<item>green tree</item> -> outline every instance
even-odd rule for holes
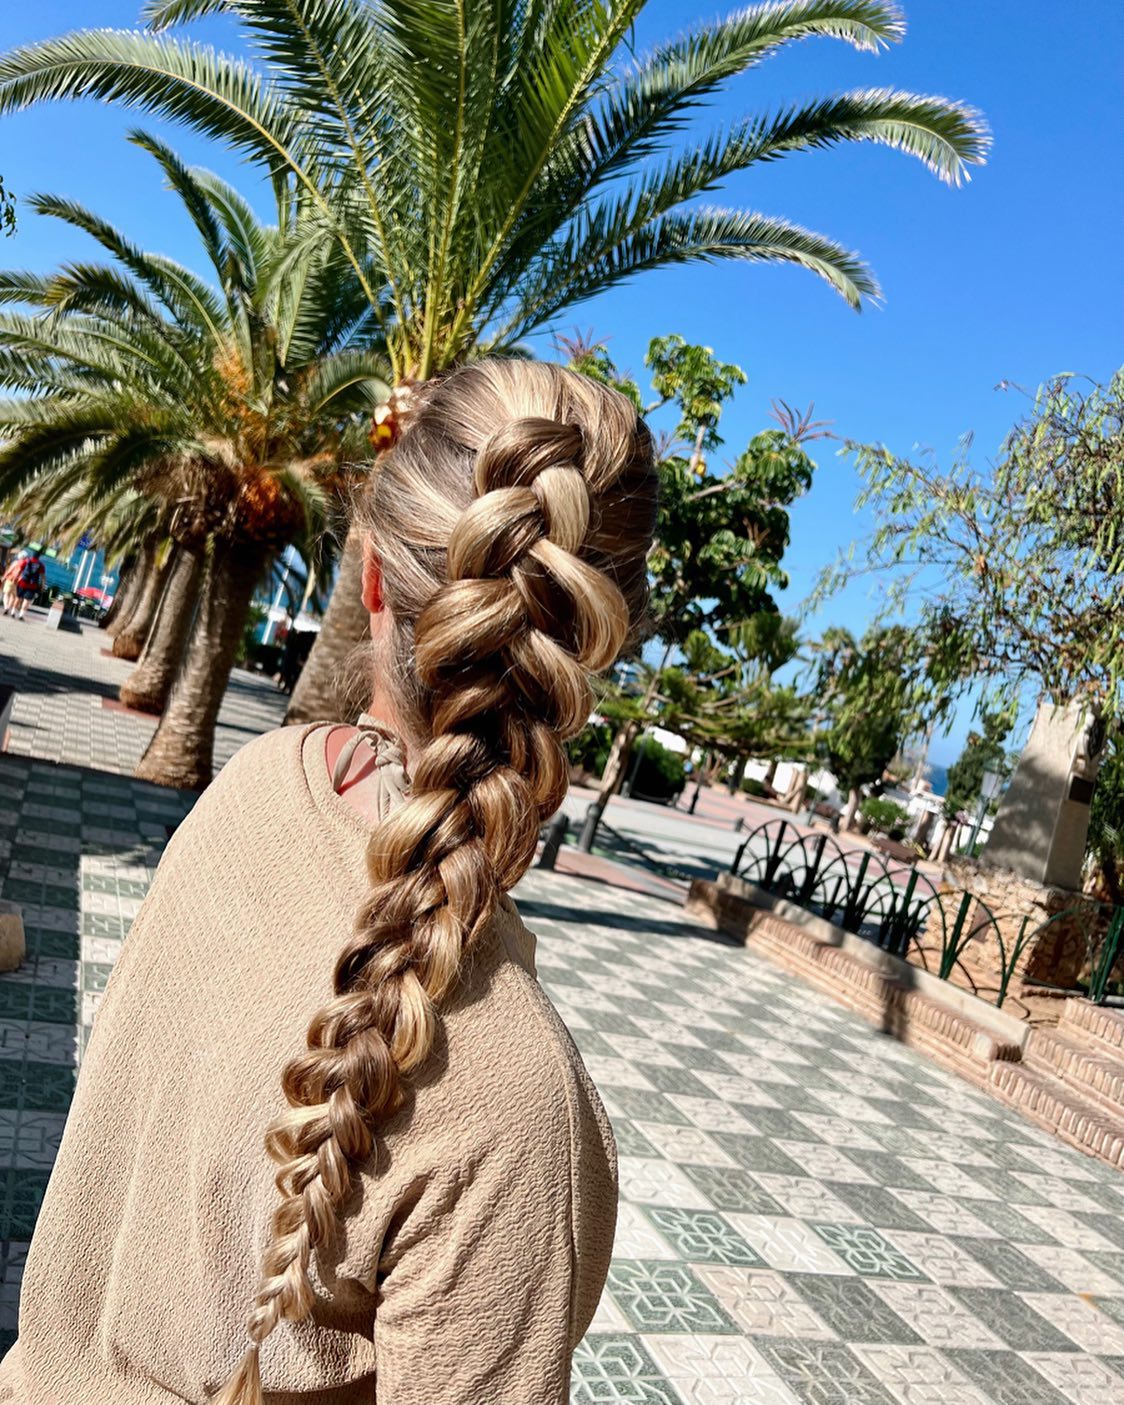
[[[72,263],[54,274],[0,274],[0,301],[33,308],[0,315],[0,383],[14,393],[0,408],[0,496],[50,492],[90,511],[109,500],[126,505],[137,496],[163,504],[164,531],[206,571],[190,641],[179,615],[173,619],[186,650],[175,688],[137,774],[162,783],[197,788],[211,780],[214,724],[254,593],[276,551],[296,541],[315,561],[329,509],[348,487],[343,461],[365,446],[367,421],[386,390],[378,325],[349,268],[281,184],[277,226],[264,226],[232,187],[207,172],[187,169],[170,150],[150,137],[139,137],[190,214],[216,278],[216,289],[182,266],[139,249],[108,223],[72,202],[37,196],[31,207],[88,233],[111,254],[111,264]]]
[[[1067,374],[1044,384],[1008,436],[996,462],[981,472],[970,465],[970,438],[951,468],[943,471],[934,461],[899,458],[883,446],[848,444],[865,482],[858,504],[873,512],[877,526],[869,543],[825,574],[818,592],[822,596],[860,572],[884,572],[888,610],[919,596],[916,630],[940,665],[933,675],[946,693],[962,690],[977,678],[985,681],[987,703],[1044,697],[1056,705],[1077,704],[1109,725],[1124,716],[1124,632],[1120,627],[1120,583],[1124,573],[1124,372],[1120,370],[1104,385]]]
[[[1004,744],[1011,730],[1012,720],[1009,711],[984,708],[980,717],[981,731],[970,731],[960,756],[948,769],[944,810],[947,819],[954,820],[961,812],[973,816],[979,806],[984,773],[991,772],[1006,778],[1011,768]]]
[[[989,137],[980,115],[961,103],[888,89],[864,89],[787,105],[683,139],[692,118],[727,83],[787,45],[822,35],[873,53],[904,36],[903,16],[891,0],[777,0],[693,27],[637,57],[631,39],[646,0],[545,0],[533,5],[420,0],[149,0],[144,12],[156,32],[218,12],[238,22],[253,56],[248,63],[163,33],[84,31],[26,46],[0,60],[0,113],[48,100],[91,96],[138,106],[225,142],[304,194],[336,236],[380,322],[395,383],[421,380],[482,353],[510,351],[568,309],[651,268],[718,259],[795,263],[819,275],[855,308],[879,291],[869,267],[835,240],[771,216],[698,202],[737,172],[799,152],[867,140],[908,153],[954,185],[985,157]],[[290,711],[294,717],[329,708],[336,661],[366,629],[357,587],[361,543],[351,541],[320,638]]]
[[[1093,867],[1092,882],[1094,891],[1102,898],[1116,905],[1124,905],[1124,747],[1118,732],[1110,741],[1107,753],[1101,764],[1093,797],[1087,845],[1087,853]]]
[[[857,504],[873,512],[877,529],[862,551],[832,568],[820,583],[821,596],[861,572],[884,571],[889,609],[916,595],[921,597],[917,626],[963,684],[979,676],[1009,697],[1015,689],[1045,695],[1058,704],[1081,700],[1109,720],[1124,713],[1124,631],[1120,630],[1119,595],[1124,566],[1124,369],[1103,386],[1064,375],[1044,385],[1008,437],[994,466],[978,471],[968,461],[969,442],[951,469],[895,456],[882,446],[847,444],[866,482]]]
[[[881,781],[905,737],[916,728],[920,719],[923,671],[917,639],[903,625],[869,629],[860,642],[846,629],[829,629],[817,647],[813,691],[827,724],[820,736],[820,746],[831,772],[848,797],[841,828],[851,829],[864,787]]]
[[[689,639],[728,631],[760,614],[777,612],[770,590],[788,584],[780,562],[789,540],[788,506],[810,486],[815,467],[803,444],[820,431],[809,419],[780,412],[780,427],[759,433],[723,473],[676,452],[683,439],[696,442],[699,426],[712,446],[722,442],[718,432],[722,408],[745,377],[738,366],[719,362],[711,349],[688,344],[678,337],[656,338],[646,360],[655,367],[657,399],[646,409],[651,412],[673,403],[678,415],[678,433],[660,463],[660,503],[654,544],[649,556],[652,632],[664,644],[661,665],[647,674],[648,686],[642,697],[619,696],[611,706],[619,728],[603,775],[595,815],[585,835],[588,841],[608,802],[626,776],[633,741],[646,723],[671,652]],[[739,739],[728,754],[751,755],[752,729],[746,714]],[[598,374],[613,375],[612,361],[602,361]],[[748,635],[741,648],[743,658],[748,652]]]

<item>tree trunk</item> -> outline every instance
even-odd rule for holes
[[[806,766],[801,766],[795,771],[783,801],[790,811],[796,814],[804,808],[810,783],[809,773]]]
[[[840,830],[847,833],[853,828],[860,801],[860,790],[856,787],[851,787],[846,807],[840,823]]]
[[[124,561],[118,573],[118,582],[111,604],[98,622],[98,628],[106,630],[111,639],[116,632],[127,608],[131,608],[130,600],[132,596],[138,562],[134,555]]]
[[[165,587],[156,619],[140,661],[119,690],[121,701],[131,708],[156,714],[163,713],[176,677],[193,624],[203,576],[203,563],[199,556],[178,545],[165,579]]]
[[[730,794],[735,795],[740,792],[749,757],[741,756],[732,764],[727,780],[727,787]]]
[[[129,623],[139,604],[149,574],[154,567],[156,551],[155,541],[148,541],[144,545],[139,555],[135,557],[128,573],[119,583],[119,588],[114,603],[116,607],[112,623],[106,626],[107,632],[114,639]]]
[[[370,617],[362,601],[363,538],[361,532],[353,528],[348,534],[340,560],[339,572],[320,631],[294,689],[284,720],[287,725],[312,721],[350,721],[354,711],[356,678],[349,676],[348,665],[356,649],[370,639]]]
[[[181,671],[161,721],[135,772],[137,778],[179,788],[201,790],[212,780],[214,732],[218,714],[241,639],[255,588],[263,576],[267,555],[260,547],[238,544],[230,546],[219,543],[211,559],[196,620]]]
[[[136,604],[127,621],[113,636],[112,655],[131,661],[139,659],[144,649],[158,612],[167,572],[167,564],[157,565],[154,550],[152,559],[146,566],[143,583],[138,593]]]

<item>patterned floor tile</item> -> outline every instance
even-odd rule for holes
[[[700,1264],[718,1264],[749,1267],[762,1265],[763,1260],[732,1228],[719,1213],[708,1211],[693,1211],[655,1206],[646,1209],[647,1217],[663,1237],[675,1250],[679,1258],[693,1266]]]
[[[737,1166],[731,1167],[687,1164],[680,1167],[715,1208],[722,1211],[735,1211],[768,1215],[783,1216],[784,1210],[763,1188],[753,1174]]]
[[[41,1169],[49,1172],[54,1163],[66,1119],[64,1114],[22,1110],[0,1110],[0,1165],[9,1165],[21,1169]]]
[[[1124,1377],[1116,1373],[1105,1363],[1090,1355],[1056,1354],[1025,1352],[1022,1357],[1072,1405],[1119,1405],[1124,1398]]]
[[[833,1340],[833,1330],[820,1318],[809,1304],[809,1300],[793,1286],[794,1280],[771,1270],[708,1266],[696,1268],[697,1277],[708,1287],[742,1331],[752,1335],[818,1340]],[[853,1286],[852,1280],[825,1276],[825,1280]]]
[[[643,1136],[657,1149],[659,1154],[680,1165],[684,1163],[728,1167],[736,1166],[732,1157],[714,1141],[711,1136],[700,1128],[692,1126],[685,1127],[669,1124],[641,1122],[634,1124]]]
[[[637,1336],[590,1335],[579,1345],[574,1355],[570,1405],[683,1405],[682,1398],[665,1378]]]
[[[667,1336],[645,1338],[645,1345],[675,1384],[685,1405],[799,1405],[798,1399],[750,1342],[736,1337],[692,1336]]]
[[[677,1260],[678,1256],[671,1244],[658,1230],[640,1205],[622,1199],[618,1209],[616,1232],[614,1243],[614,1254],[619,1258],[640,1260],[657,1259]]]
[[[933,1233],[918,1233],[887,1228],[884,1236],[929,1278],[939,1284],[972,1287],[995,1288],[1003,1286],[983,1265],[977,1257],[947,1237]],[[970,1241],[974,1243],[991,1241]]]
[[[670,1094],[667,1099],[693,1125],[708,1131],[752,1135],[757,1131],[755,1124],[746,1113],[746,1108],[734,1106],[717,1098]],[[756,1109],[750,1109],[750,1114],[756,1116]]]
[[[894,1399],[848,1348],[840,1344],[761,1338],[755,1343],[765,1359],[805,1405],[896,1405]]]
[[[1046,1231],[1046,1237],[1053,1239],[1065,1247],[1082,1251],[1114,1252],[1119,1247],[1097,1227],[1079,1218],[1069,1211],[1053,1206],[1023,1206],[1019,1212]],[[1103,1214],[1097,1214],[1098,1221],[1105,1218]]]
[[[779,1144],[769,1136],[755,1136],[717,1131],[712,1138],[740,1166],[749,1171],[797,1176],[801,1175],[801,1167],[781,1150]],[[760,1121],[760,1109],[754,1114]]]
[[[866,1282],[824,1274],[790,1274],[788,1281],[826,1324],[845,1342],[920,1344],[921,1338]]]
[[[1050,1323],[1084,1351],[1104,1355],[1124,1355],[1124,1326],[1105,1314],[1097,1304],[1069,1294],[1029,1293],[1018,1295],[1030,1309]],[[1059,1350],[1043,1343],[1022,1349],[1048,1352]]]
[[[877,1150],[882,1143],[869,1131],[871,1124],[856,1126],[844,1119],[826,1114],[800,1112],[795,1114],[797,1121],[803,1125],[805,1132],[809,1130],[819,1139],[833,1146],[871,1150]]]
[[[794,1217],[809,1220],[816,1219],[861,1225],[864,1217],[834,1193],[830,1187],[811,1177],[779,1175],[763,1171],[754,1171],[755,1178],[774,1199],[784,1207],[784,1212]]]
[[[737,1328],[714,1297],[684,1264],[655,1260],[623,1260],[614,1260],[610,1270],[608,1284],[614,1300],[638,1331],[646,1333],[662,1332],[737,1333]]]
[[[802,1272],[850,1275],[854,1272],[844,1260],[834,1253],[811,1227],[794,1218],[732,1213],[726,1216],[735,1229],[757,1252],[769,1267],[788,1273]]]
[[[1033,1350],[1056,1352],[1073,1348],[1074,1343],[1047,1318],[1034,1310],[1027,1296],[1012,1294],[1004,1290],[952,1287],[947,1290],[980,1322],[986,1325],[1008,1347],[1016,1351]],[[1061,1300],[1048,1294],[1055,1306],[1061,1307]]]
[[[972,1202],[972,1210],[951,1197],[934,1192],[890,1190],[906,1208],[920,1217],[940,1233],[983,1238],[998,1238],[1000,1233],[975,1213],[977,1202]]]
[[[1024,1358],[1012,1351],[949,1350],[948,1357],[955,1367],[973,1380],[987,1395],[993,1405],[1069,1405],[1065,1397]]]
[[[905,1201],[881,1186],[838,1182],[829,1182],[832,1193],[847,1204],[851,1210],[862,1221],[879,1229],[892,1228],[918,1231],[922,1232],[930,1228],[929,1223],[911,1210]]]
[[[880,1279],[870,1281],[871,1287],[918,1335],[927,1345],[943,1350],[953,1346],[998,1350],[1005,1345],[990,1329],[972,1315],[964,1305],[950,1296],[949,1291],[934,1284],[898,1282]]]
[[[1012,1291],[1060,1291],[1062,1287],[1058,1280],[1016,1246],[1002,1239],[963,1238],[949,1235],[949,1241],[955,1243],[960,1250],[978,1263],[1001,1285]]]
[[[856,1273],[865,1277],[889,1278],[904,1281],[922,1280],[927,1276],[877,1230],[867,1226],[833,1223],[815,1223],[811,1226],[824,1242]]]
[[[942,1353],[926,1346],[877,1344],[873,1345],[856,1345],[851,1348],[875,1377],[904,1405],[992,1405],[990,1399],[957,1370]]]
[[[1110,1273],[1077,1251],[1060,1246],[1024,1243],[1017,1246],[1025,1256],[1031,1259],[1066,1288],[1075,1293],[1087,1293],[1096,1295],[1117,1296],[1124,1294],[1124,1263],[1119,1264],[1119,1277]]]
[[[619,1173],[621,1193],[624,1198],[639,1204],[663,1205],[689,1209],[708,1209],[713,1208],[704,1193],[674,1165],[664,1160],[621,1156],[619,1160]]]
[[[821,1181],[863,1184],[870,1186],[875,1184],[873,1177],[857,1163],[853,1156],[836,1147],[822,1143],[785,1141],[778,1144],[783,1152],[798,1164],[803,1172]]]

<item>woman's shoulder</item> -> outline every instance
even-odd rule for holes
[[[534,1130],[539,1139],[575,1153],[590,1139],[599,1147],[613,1144],[606,1114],[574,1040],[534,974],[536,939],[524,924],[513,902],[506,900],[493,920],[494,963],[481,982],[487,986],[482,998],[467,1003],[463,1032],[453,1031],[454,1053],[463,1063],[463,1076],[475,1082],[482,1073],[493,1091],[490,1101],[496,1122]]]

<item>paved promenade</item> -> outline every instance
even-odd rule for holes
[[[1075,1152],[767,964],[692,922],[672,900],[566,874],[531,871],[516,895],[539,939],[540,976],[574,1035],[612,1115],[621,1154],[621,1213],[610,1282],[593,1327],[576,1355],[572,1402],[596,1405],[1120,1405],[1124,1400],[1124,1176]],[[39,704],[21,699],[13,741],[25,745],[42,731],[35,708],[56,705],[84,765],[55,765],[16,754],[0,757],[0,892],[24,907],[30,959],[0,984],[0,1344],[11,1340],[22,1260],[62,1130],[89,1022],[168,835],[190,799],[111,773],[137,755],[152,724],[100,708],[124,666],[100,658],[100,634],[44,642],[39,659],[3,659],[0,676],[55,672],[60,682]],[[226,711],[225,748],[280,705],[259,682],[247,679]]]

